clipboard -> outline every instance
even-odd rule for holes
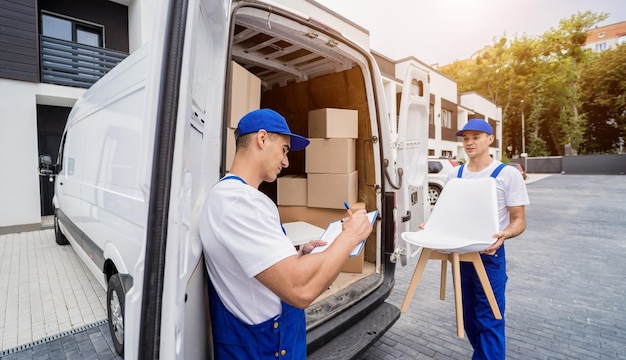
[[[333,243],[336,238],[342,231],[342,224],[341,220],[330,223],[322,235],[320,239],[325,241],[328,243],[323,246],[319,246],[314,248],[311,253],[316,253],[324,251],[325,249]],[[359,255],[367,239],[364,239],[361,243],[357,244],[352,250],[350,254],[350,258]],[[370,222],[373,226],[377,216],[379,210],[373,210],[375,211],[368,212],[367,215]]]

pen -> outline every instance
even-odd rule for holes
[[[346,209],[350,217],[353,215],[351,210],[348,204],[346,203],[348,202],[344,202],[344,206]]]

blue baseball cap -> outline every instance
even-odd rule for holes
[[[486,133],[489,135],[493,135],[492,127],[488,122],[482,119],[470,119],[464,126],[462,130],[457,131],[455,134],[457,136],[462,136],[464,131],[478,131]]]
[[[291,132],[284,117],[275,111],[270,109],[260,109],[249,112],[240,119],[237,128],[237,137],[250,133],[258,132],[259,130],[263,129],[271,133],[277,133],[291,136],[290,147],[290,151],[295,151],[304,149],[310,142],[307,138],[296,134],[291,133]]]

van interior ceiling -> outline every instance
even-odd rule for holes
[[[368,210],[377,209],[377,193],[372,185],[377,182],[375,174],[365,168],[374,169],[374,143],[370,141],[372,134],[367,92],[364,72],[359,64],[367,64],[365,57],[347,44],[339,42],[332,37],[332,29],[327,33],[297,22],[277,13],[252,6],[245,6],[238,9],[235,16],[235,24],[231,38],[232,60],[261,80],[261,92],[260,107],[273,109],[285,116],[292,132],[308,136],[308,111],[324,108],[352,109],[358,111],[358,138],[356,142],[356,166],[358,173],[358,202],[364,202]],[[377,235],[375,230],[364,246],[364,270],[360,273],[342,273],[329,290],[307,309],[307,327],[323,322],[324,317],[341,310],[345,305],[366,295],[383,280],[377,268]],[[305,150],[289,153],[290,166],[282,171],[281,176],[305,174]],[[262,185],[260,189],[276,202],[276,182]],[[306,220],[281,218],[282,222]]]

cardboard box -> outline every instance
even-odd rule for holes
[[[229,112],[228,127],[235,129],[240,119],[247,113],[253,110],[260,108],[261,90],[261,80],[241,66],[235,62],[231,62],[231,77],[229,87]]]
[[[353,257],[349,257],[347,261],[344,264],[341,270],[342,272],[355,273],[361,273],[363,272],[364,264],[364,255],[365,251],[363,248],[362,250],[359,254],[359,255]]]
[[[306,175],[285,175],[277,179],[277,204],[287,206],[307,206],[307,179]]]
[[[322,174],[347,174],[356,170],[356,139],[330,139],[310,138],[310,143],[305,150],[305,170],[307,174],[311,174],[315,173]]]
[[[346,210],[304,207],[305,206],[280,206],[279,204],[278,209],[282,223],[304,221],[320,228],[326,229],[329,223],[339,220],[347,216]],[[341,272],[358,273],[362,273],[364,265],[364,259],[365,249],[364,247],[359,255],[348,259],[342,268]],[[350,204],[351,209],[356,210],[365,208],[365,203],[361,202]]]
[[[230,171],[234,157],[236,149],[235,130],[236,129],[227,128],[226,149],[226,171]]]
[[[343,202],[350,204],[357,202],[358,188],[358,172],[354,171],[347,174],[308,174],[307,181],[307,206],[312,207],[341,209],[345,210]]]
[[[278,209],[281,221],[283,223],[287,222],[304,221],[318,227],[326,229],[329,223],[342,219],[346,216],[346,210],[317,208],[312,208],[304,206],[280,206],[279,204]]]
[[[313,110],[308,113],[308,137],[313,138],[350,138],[354,139],[358,138],[358,111],[354,110],[330,108],[322,108],[324,109]]]

